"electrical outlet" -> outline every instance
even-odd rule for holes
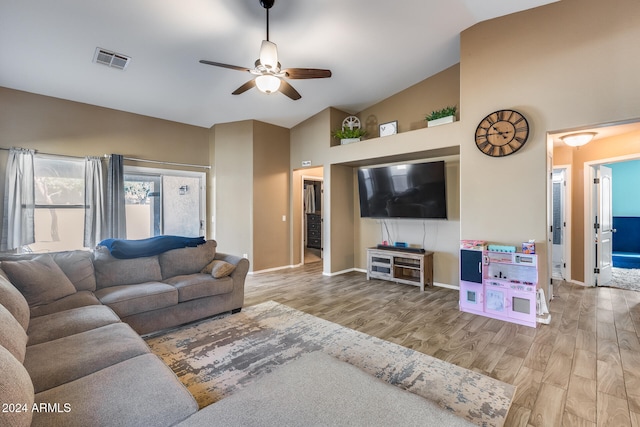
[[[285,222],[286,222],[286,215],[283,215],[282,217],[282,221]]]

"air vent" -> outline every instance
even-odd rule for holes
[[[120,54],[100,48],[96,48],[94,58],[94,62],[108,66],[117,69],[124,70],[130,62],[131,58],[124,55]]]

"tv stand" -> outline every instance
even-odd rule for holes
[[[373,248],[367,249],[367,280],[373,279],[379,279],[417,286],[423,291],[425,285],[433,286],[433,252],[426,251],[423,253],[412,251],[404,251],[399,248],[394,248],[394,250]]]

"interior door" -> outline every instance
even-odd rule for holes
[[[597,188],[596,191],[598,203],[597,205],[598,215],[595,223],[598,224],[596,236],[596,262],[597,286],[607,286],[612,281],[612,236],[613,232],[612,221],[612,173],[611,168],[601,165],[599,168],[599,183],[595,184]]]
[[[566,225],[565,214],[566,190],[565,169],[554,169],[552,185],[552,278],[563,280],[566,276],[565,271],[566,267],[565,256],[565,229]]]

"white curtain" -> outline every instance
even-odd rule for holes
[[[105,200],[102,158],[98,157],[85,157],[85,199],[84,203],[85,207],[84,233],[83,246],[92,248],[105,237]]]
[[[34,151],[17,148],[11,148],[7,162],[5,182],[4,203],[4,211],[2,233],[0,244],[0,250],[6,251],[15,249],[35,242],[34,225],[35,192],[34,185]]]

